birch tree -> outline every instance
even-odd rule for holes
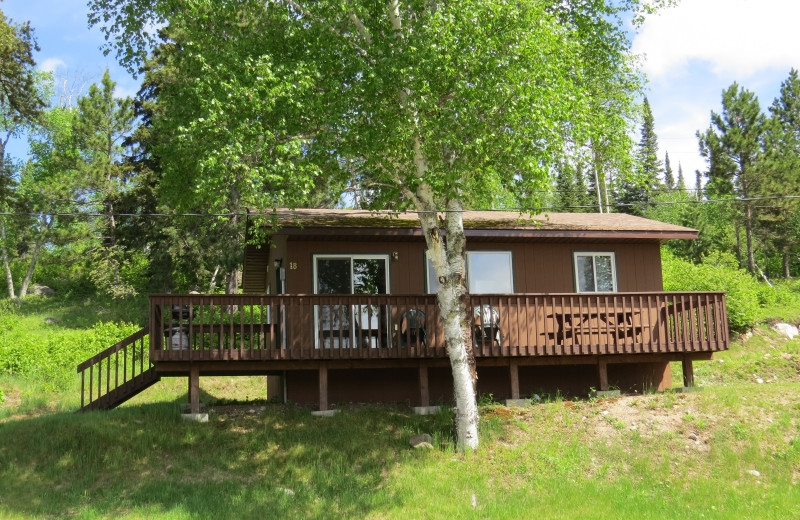
[[[0,9],[0,213],[7,213],[13,208],[14,189],[17,182],[11,160],[7,157],[6,146],[12,137],[19,136],[23,129],[37,122],[45,103],[42,93],[37,82],[33,52],[38,49],[33,30],[28,22],[18,24],[7,18]],[[6,215],[0,214],[0,254],[3,264],[9,297],[16,297],[12,271],[10,266],[9,241],[9,227]]]
[[[331,178],[330,187],[342,189],[356,182],[368,208],[417,211],[439,284],[437,297],[454,381],[457,441],[460,450],[478,447],[475,361],[473,356],[465,271],[464,208],[535,207],[548,185],[548,168],[570,143],[589,143],[602,123],[614,128],[614,120],[601,113],[597,84],[624,91],[623,80],[635,75],[627,51],[629,46],[620,16],[627,15],[637,2],[510,0],[417,1],[250,0],[211,2],[196,0],[92,0],[90,22],[102,26],[122,64],[134,70],[143,63],[158,41],[147,29],[159,26],[165,45],[173,45],[174,74],[189,76],[197,87],[183,90],[172,101],[183,110],[191,102],[202,106],[203,116],[186,125],[171,125],[176,137],[171,153],[192,142],[194,163],[206,163],[202,180],[180,172],[188,163],[165,164],[164,183],[176,179],[185,197],[219,197],[221,185],[244,187],[236,196],[258,202],[260,209],[298,202],[289,196]],[[222,166],[234,166],[241,176],[226,179]],[[268,186],[270,199],[252,195]],[[164,147],[162,160],[170,160]]]

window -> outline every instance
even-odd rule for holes
[[[469,251],[466,257],[466,265],[468,289],[471,294],[488,294],[513,293],[513,274],[511,252],[505,251]],[[428,293],[435,293],[438,288],[438,283],[431,260],[426,255],[427,267]]]
[[[577,292],[613,292],[617,290],[615,267],[615,258],[614,253],[602,253],[580,252],[574,254],[574,266]]]
[[[389,255],[314,255],[314,293],[320,294],[389,294]],[[359,304],[351,305],[327,305],[315,306],[316,340],[316,348],[348,348],[356,345],[356,335],[359,331],[359,343],[365,341],[373,347],[379,343],[376,335],[379,331],[385,334],[388,330],[388,314],[385,306]],[[383,345],[388,341],[383,337]]]

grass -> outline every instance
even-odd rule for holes
[[[186,399],[185,379],[166,379],[116,410],[76,415],[78,393],[76,385],[58,393],[34,378],[0,376],[0,519],[62,518],[169,519],[218,518],[368,518],[372,519],[443,518],[506,518],[769,519],[800,518],[800,338],[789,341],[763,326],[712,361],[695,363],[695,378],[704,391],[690,394],[667,392],[607,399],[569,400],[559,395],[544,397],[527,409],[505,408],[488,397],[481,400],[481,449],[464,456],[453,451],[450,409],[433,416],[415,416],[406,407],[342,405],[340,413],[330,418],[313,417],[308,408],[266,402],[263,378],[203,377],[201,400],[209,405],[209,423],[182,421],[177,409]],[[411,435],[431,433],[434,450],[415,450],[408,445]],[[75,327],[84,320],[76,310]],[[32,311],[26,318],[39,322]]]

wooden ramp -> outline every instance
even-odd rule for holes
[[[159,381],[160,377],[149,359],[148,328],[144,328],[78,365],[77,370],[81,375],[81,404],[80,411],[111,409],[128,400]]]

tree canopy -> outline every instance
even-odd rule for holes
[[[160,192],[178,208],[203,204],[238,214],[243,206],[262,210],[306,202],[315,187],[323,187],[337,197],[347,190],[357,192],[363,207],[418,210],[430,257],[440,282],[438,297],[455,383],[459,446],[477,447],[474,359],[471,350],[465,280],[465,244],[461,212],[464,208],[535,207],[549,187],[548,171],[565,150],[591,142],[597,167],[618,155],[604,137],[626,134],[619,109],[629,103],[637,82],[622,21],[638,3],[597,0],[554,3],[541,0],[469,0],[451,3],[420,0],[405,2],[264,0],[208,1],[196,0],[92,0],[90,21],[101,26],[122,63],[132,69],[144,66],[157,78],[152,126],[157,136],[152,148],[164,166]],[[159,39],[146,28],[160,27]]]

